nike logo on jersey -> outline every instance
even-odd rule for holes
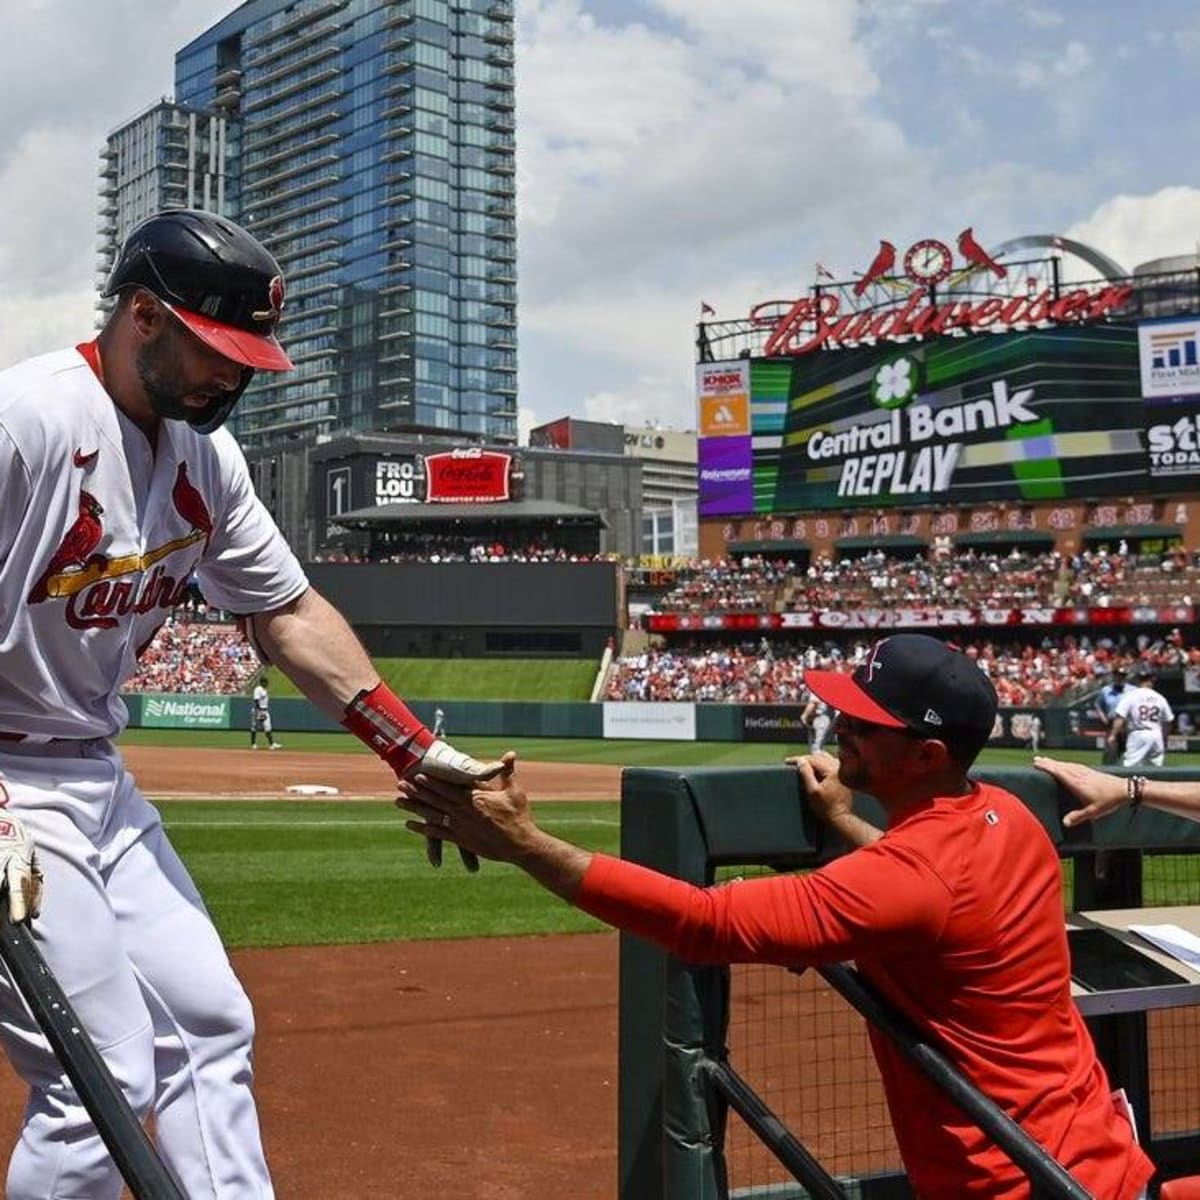
[[[93,466],[98,457],[98,449],[85,454],[81,447],[74,450],[73,461],[75,466],[82,469],[88,469]]]

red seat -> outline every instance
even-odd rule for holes
[[[1173,1179],[1163,1184],[1160,1193],[1160,1200],[1200,1200],[1200,1175]]]

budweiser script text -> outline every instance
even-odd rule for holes
[[[749,319],[755,326],[771,328],[763,349],[764,356],[802,355],[832,344],[843,345],[872,340],[943,334],[956,328],[972,332],[994,326],[1018,327],[1051,323],[1084,323],[1097,320],[1124,306],[1132,297],[1135,289],[1127,285],[1112,285],[1095,292],[1075,288],[1056,297],[1049,290],[1030,296],[953,301],[942,304],[933,303],[924,291],[914,291],[904,304],[881,311],[852,312],[842,316],[840,300],[834,295],[807,296],[794,301],[771,300],[752,308]]]

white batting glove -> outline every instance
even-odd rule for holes
[[[410,770],[411,774],[422,773],[458,786],[470,786],[493,778],[504,769],[503,763],[496,761],[485,763],[455,749],[439,738],[432,743],[418,763]]]
[[[39,915],[43,886],[43,875],[39,867],[33,838],[18,818],[10,812],[0,810],[0,891],[7,891],[10,918],[16,924]]]

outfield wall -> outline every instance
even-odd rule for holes
[[[608,640],[623,627],[618,564],[611,561],[576,563],[542,562],[496,562],[307,563],[304,568],[313,585],[346,617],[373,657],[408,657],[473,658],[514,656],[590,658],[598,662]]]
[[[475,701],[442,699],[409,701],[409,705],[419,718],[432,725],[435,708],[442,708],[449,737],[479,736],[509,738],[542,737],[730,742],[774,742],[790,746],[804,745],[808,737],[800,721],[801,705],[728,705],[703,703]],[[245,696],[218,696],[126,694],[131,727],[166,728],[250,729],[250,699]],[[1081,732],[1070,708],[1001,709],[991,745],[1005,747],[1028,746],[1029,717],[1036,711],[1043,723],[1042,746],[1052,748],[1099,749],[1096,736]],[[287,697],[271,699],[272,724],[279,731],[336,731],[340,726],[305,699]],[[1188,739],[1171,737],[1171,750],[1188,750]]]

